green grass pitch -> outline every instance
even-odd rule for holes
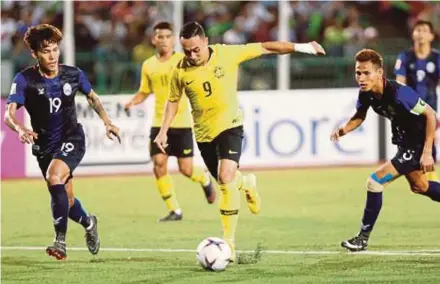
[[[88,211],[98,214],[102,251],[95,257],[85,250],[84,230],[78,225],[70,221],[67,242],[69,248],[67,260],[60,262],[45,255],[44,247],[50,244],[53,238],[49,195],[42,180],[2,181],[1,203],[2,207],[2,234],[1,279],[3,283],[233,283],[440,283],[440,205],[427,198],[411,193],[405,179],[400,179],[389,186],[384,193],[384,206],[369,243],[369,254],[346,253],[339,246],[340,241],[353,236],[359,228],[366,195],[365,180],[374,168],[330,168],[326,169],[304,169],[256,172],[263,201],[261,213],[257,216],[250,214],[243,197],[237,237],[237,250],[251,251],[260,245],[266,250],[257,264],[230,265],[226,271],[216,273],[204,271],[196,264],[194,251],[200,241],[209,236],[222,236],[217,205],[207,205],[200,187],[178,175],[174,175],[177,195],[184,214],[183,222],[161,224],[155,221],[167,213],[158,193],[152,176],[94,177],[76,178],[74,184],[75,193]],[[159,249],[185,249],[185,251],[156,251]]]

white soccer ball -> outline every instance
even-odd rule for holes
[[[210,237],[205,239],[198,245],[196,254],[196,258],[202,267],[208,270],[215,271],[222,271],[226,268],[229,263],[232,254],[230,246],[223,240],[219,238],[214,237]]]

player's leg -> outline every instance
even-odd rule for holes
[[[159,132],[160,128],[158,127],[152,127],[150,131],[150,155],[153,161],[153,170],[156,180],[157,189],[167,208],[168,214],[164,217],[157,220],[160,222],[173,221],[177,221],[182,220],[183,215],[175,193],[174,185],[172,177],[169,174],[167,169],[168,165],[168,158],[170,147],[166,149],[167,153],[165,154],[161,151],[153,141]]]
[[[359,251],[366,250],[368,246],[368,240],[381,210],[382,204],[382,196],[384,188],[391,182],[400,176],[399,172],[393,165],[391,160],[380,167],[372,174],[367,179],[366,187],[367,191],[367,197],[359,233],[351,239],[341,242],[341,246],[351,251]]]
[[[231,261],[235,261],[235,234],[238,221],[238,215],[240,203],[240,197],[239,186],[236,175],[238,164],[239,155],[235,155],[232,160],[224,158],[225,159],[220,159],[219,154],[221,154],[219,151],[220,148],[218,143],[221,141],[225,133],[221,133],[214,141],[205,143],[197,143],[202,157],[207,167],[211,174],[219,182],[220,191],[219,206],[224,240],[230,245],[232,252],[232,256]]]
[[[169,174],[167,169],[168,159],[168,155],[157,153],[152,156],[154,169],[153,170],[155,175],[157,187],[160,195],[164,202],[168,210],[168,214],[164,217],[157,220],[160,222],[173,221],[177,221],[182,220],[182,211],[178,202],[175,192],[173,179]]]
[[[73,187],[73,178],[69,178],[66,184],[66,189],[69,201],[69,208],[70,206],[69,214],[69,218],[75,222],[81,225],[86,229],[91,225],[91,221],[89,216],[88,216],[81,203],[79,199],[74,196]]]
[[[235,241],[236,229],[238,222],[240,203],[240,196],[239,185],[237,181],[237,171],[238,163],[235,161],[227,159],[221,159],[219,163],[218,178],[220,191],[219,206],[221,217],[221,221],[223,229],[223,239],[230,245],[232,252],[232,261],[235,261]]]
[[[240,204],[240,190],[243,186],[243,176],[238,170],[239,162],[241,154],[242,141],[243,137],[243,127],[236,127],[222,132],[215,140],[217,147],[216,151],[218,154],[220,159],[218,172],[218,181],[220,185],[220,198],[219,205],[224,236],[225,241],[231,246],[232,252],[232,261],[235,261],[235,237]],[[256,191],[256,186],[254,190],[254,194]]]
[[[66,237],[69,209],[69,201],[66,189],[65,184],[70,175],[70,169],[66,163],[57,159],[53,159],[49,165],[46,174],[46,180],[51,197],[51,204],[55,233],[55,239],[53,245],[47,247],[46,252],[47,254],[60,260],[66,258]]]
[[[69,218],[78,224],[82,225],[86,232],[85,239],[86,237],[86,243],[89,250],[92,254],[97,254],[99,250],[100,246],[99,238],[97,230],[97,226],[98,220],[97,216],[91,213],[87,214],[86,210],[83,207],[80,200],[74,196],[73,187],[73,178],[69,178],[66,184],[66,190],[68,195],[70,208],[69,213]]]
[[[405,176],[409,183],[411,189],[414,193],[426,196],[432,199],[433,201],[440,202],[440,183],[433,181],[429,181],[426,176],[423,172],[419,170],[415,170],[405,175]]]
[[[60,234],[56,232],[55,239],[52,246],[50,246],[45,250],[48,254],[57,258],[58,259],[62,259],[66,258],[66,253],[65,234]],[[52,159],[52,155],[46,155],[44,156],[37,156],[37,160],[43,176],[47,184],[48,189],[52,197],[51,186],[46,177],[48,172],[49,165],[51,164]],[[67,211],[69,202],[66,194],[65,202],[60,201],[58,197],[55,203],[53,196],[51,199],[51,206],[53,219],[55,225],[55,220],[61,217],[55,218],[54,207],[61,203],[60,205],[67,204]],[[56,208],[57,213],[63,210]],[[60,199],[64,199],[63,195]],[[50,249],[50,251],[47,250]],[[56,227],[55,230],[56,231]]]
[[[209,174],[203,168],[195,166],[193,162],[194,150],[193,134],[191,128],[171,128],[168,132],[169,155],[177,158],[180,173],[194,181],[200,184],[205,194],[208,203],[213,203],[215,200],[215,190]]]
[[[243,127],[242,126],[234,128],[228,130],[223,133],[217,138],[219,142],[219,147],[220,159],[228,159],[236,161],[238,168],[238,163],[241,155],[241,151],[243,135]],[[244,191],[249,210],[254,214],[259,214],[261,207],[261,198],[258,192],[257,187],[257,179],[255,175],[251,173],[246,175],[242,174],[238,169],[235,175],[235,179],[239,187],[239,189]]]

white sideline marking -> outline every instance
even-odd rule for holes
[[[267,254],[273,254],[278,255],[282,254],[301,255],[362,255],[385,256],[429,256],[440,257],[440,250],[425,250],[403,251],[370,251],[358,252],[336,251],[312,251],[290,250],[263,250],[262,253]],[[138,248],[101,248],[100,251],[115,252],[153,252],[176,253],[195,253],[195,250],[191,249],[160,249]],[[47,247],[37,246],[2,246],[0,250],[17,251],[44,251]],[[88,249],[83,247],[69,247],[68,251],[88,251]],[[238,253],[253,253],[253,250],[239,250]]]

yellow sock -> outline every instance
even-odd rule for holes
[[[224,240],[233,245],[235,241],[235,236],[238,219],[238,213],[240,205],[240,193],[236,184],[236,182],[225,184],[220,184],[220,196],[219,207],[221,215],[221,221],[223,229],[224,237],[223,235]]]
[[[430,181],[440,182],[439,178],[436,172],[434,171],[430,172],[428,172],[425,174],[427,179]]]
[[[195,182],[199,183],[203,186],[204,186],[208,185],[209,181],[209,177],[201,167],[197,167],[195,166],[193,167],[192,176],[189,178]]]
[[[159,192],[167,207],[169,211],[175,211],[180,209],[174,190],[174,186],[173,181],[170,175],[167,174],[157,180],[157,184]]]

